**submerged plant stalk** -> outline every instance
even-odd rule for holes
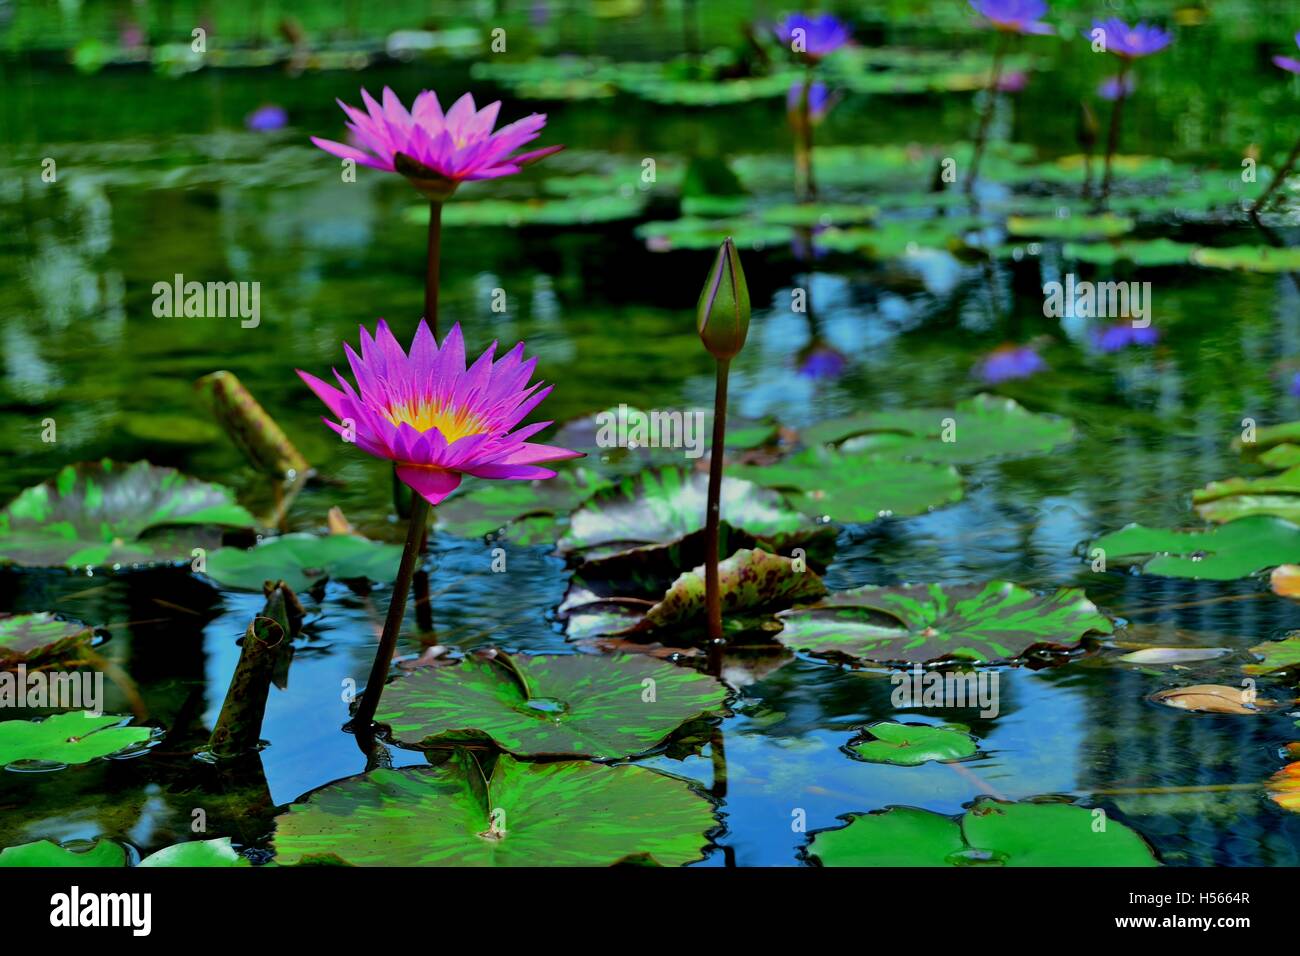
[[[428,501],[421,495],[415,493],[412,497],[410,516],[406,540],[381,638],[366,686],[354,716],[353,725],[358,735],[369,732],[382,690],[388,676],[404,614],[416,565],[420,555],[420,545],[424,535],[430,509]]]
[[[1300,139],[1297,139],[1282,167],[1274,176],[1266,190],[1261,194],[1249,210],[1251,216],[1255,217],[1263,210],[1274,192],[1291,173],[1300,157]]]
[[[436,340],[438,333],[438,306],[440,275],[440,259],[443,203],[431,200],[428,232],[424,306],[424,316]]]
[[[1117,78],[1117,94],[1112,112],[1108,135],[1103,175],[1099,197],[1099,204],[1103,204],[1107,201],[1111,187],[1113,158],[1118,146],[1119,131],[1123,105],[1127,97],[1126,85],[1129,61],[1125,59],[1121,60],[1120,71]]]
[[[811,102],[813,83],[813,71],[811,65],[807,69],[800,97],[797,166],[800,182],[802,197],[809,202],[815,200],[817,193],[813,164],[813,124]]]
[[[968,195],[973,191],[977,178],[980,164],[987,140],[988,132],[996,102],[997,93],[1001,78],[1003,60],[1008,40],[1008,34],[1000,33],[995,48],[989,83],[986,89],[987,100],[981,115],[973,150],[970,169],[966,178],[964,190]]]

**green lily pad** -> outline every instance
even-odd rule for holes
[[[706,512],[708,475],[679,467],[644,471],[596,493],[571,514],[568,531],[557,543],[558,553],[590,563],[632,553],[647,560],[673,550],[689,553],[691,544],[700,544],[700,555],[687,564],[673,562],[678,569],[702,563],[702,538]],[[834,531],[789,508],[779,495],[741,479],[724,477],[719,493],[722,522],[739,533],[728,537],[734,547],[751,547],[757,544],[780,554],[797,545],[811,545],[815,539],[833,537]]]
[[[981,220],[969,216],[950,216],[924,219],[913,218],[880,220],[870,227],[828,228],[815,237],[816,247],[830,251],[845,252],[860,252],[878,260],[892,259],[915,254],[925,250],[958,251],[968,247],[967,235],[986,226]]]
[[[1246,665],[1242,668],[1246,673],[1259,675],[1284,670],[1290,670],[1300,667],[1300,633],[1291,633],[1281,640],[1265,642],[1249,649],[1261,659],[1256,663]]]
[[[1207,520],[1221,523],[1252,515],[1271,515],[1295,522],[1300,522],[1300,465],[1277,474],[1254,479],[1238,477],[1209,483],[1206,487],[1193,491],[1192,498],[1195,509],[1199,515]]]
[[[849,751],[868,762],[884,763],[905,766],[916,766],[931,761],[946,761],[959,760],[974,755],[977,751],[976,743],[970,735],[950,728],[883,721],[866,728],[874,739],[849,745]]]
[[[1300,271],[1300,247],[1280,248],[1265,246],[1201,247],[1192,252],[1191,260],[1194,264],[1208,268],[1265,273]]]
[[[787,646],[815,654],[886,663],[930,663],[952,661],[987,664],[1018,661],[1036,650],[1074,648],[1087,633],[1111,634],[1113,623],[1077,588],[1065,588],[1044,596],[1007,582],[995,581],[984,584],[951,585],[929,584],[882,587],[868,586],[832,594],[817,605],[778,613],[784,627],[777,639]]]
[[[161,849],[141,860],[138,866],[147,867],[226,867],[249,866],[249,861],[232,848],[230,837],[204,841],[189,841]]]
[[[1149,528],[1135,523],[1093,541],[1088,552],[1102,548],[1109,563],[1141,565],[1143,572],[1162,576],[1214,580],[1230,580],[1244,577],[1278,565],[1300,561],[1300,527],[1282,519],[1265,515],[1256,515],[1238,519],[1204,531],[1185,531]]]
[[[1165,239],[1154,239],[1148,240],[1132,239],[1115,242],[1078,243],[1068,242],[1063,246],[1062,255],[1065,259],[1102,265],[1112,265],[1118,262],[1129,262],[1137,266],[1157,267],[1189,264],[1191,254],[1197,246]]]
[[[910,461],[887,455],[861,453],[853,454],[826,447],[814,447],[772,465],[739,467],[732,469],[736,475],[760,485],[785,491],[789,502],[805,514],[843,523],[870,522],[886,516],[907,516],[921,514],[961,499],[962,493],[961,478],[952,466],[920,461]]]
[[[221,430],[210,421],[184,415],[132,413],[124,417],[123,428],[125,432],[138,440],[152,444],[184,446],[202,446],[212,444],[221,438]]]
[[[346,581],[364,579],[377,582],[389,582],[395,576],[401,556],[402,546],[385,544],[353,535],[334,535],[320,536],[304,533],[294,533],[272,538],[250,549],[220,548],[207,556],[206,575],[222,587],[260,592],[266,580],[284,580],[294,591],[303,591],[327,579]]]
[[[789,245],[794,235],[790,226],[767,223],[747,218],[705,219],[687,216],[676,220],[652,221],[638,225],[634,232],[653,251],[716,249],[729,236],[736,246],[744,250],[760,251],[770,246]]]
[[[646,202],[645,196],[630,187],[628,194],[555,198],[458,200],[444,205],[443,226],[513,228],[532,225],[565,226],[608,222],[640,216]],[[427,204],[409,208],[406,217],[409,221],[419,223],[428,221],[428,208]]]
[[[93,631],[89,626],[76,621],[66,620],[47,612],[22,614],[0,614],[0,668],[11,667],[18,664],[59,657],[88,647],[93,637]]]
[[[1300,466],[1300,445],[1289,442],[1282,442],[1261,452],[1258,456],[1258,461],[1266,467],[1281,470],[1286,470]]]
[[[280,864],[327,863],[361,866],[607,866],[631,860],[648,860],[666,867],[697,861],[708,842],[706,834],[718,827],[712,804],[680,780],[644,767],[577,762],[525,763],[503,754],[486,775],[474,755],[465,751],[438,767],[398,770],[380,769],[328,785],[277,817],[273,847]]]
[[[851,815],[846,826],[813,834],[807,854],[825,866],[915,866],[976,865],[1059,867],[1125,866],[1146,867],[1159,865],[1143,837],[1119,822],[1099,816],[1087,808],[1060,803],[1016,803],[980,798],[957,822],[938,814],[906,807],[892,807],[881,813]]]
[[[234,502],[233,494],[223,486],[200,481],[174,470],[140,462],[127,465],[105,459],[101,462],[69,465],[44,483],[24,490],[0,512],[0,562],[33,567],[138,567],[189,562],[194,548],[214,548],[220,543],[220,527],[248,528],[254,524],[253,516]]]
[[[500,748],[520,756],[587,756],[610,760],[650,751],[685,722],[722,713],[728,691],[712,677],[635,654],[611,658],[582,655],[497,655],[490,659],[471,657],[454,666],[424,669],[386,685],[374,719],[390,728],[396,744],[421,750],[460,742],[490,740]]]
[[[1075,428],[1070,420],[1031,412],[1011,399],[984,393],[958,403],[955,408],[871,412],[817,423],[801,435],[806,444],[837,443],[849,439],[841,448],[846,452],[872,452],[880,455],[913,458],[948,464],[968,464],[987,460],[1044,453],[1075,438]]]
[[[461,537],[478,538],[499,534],[519,544],[537,544],[554,540],[558,519],[578,506],[594,492],[610,485],[609,481],[587,468],[560,470],[554,478],[534,481],[501,481],[484,483],[468,492],[456,494],[439,505],[435,512],[439,529]]]
[[[1009,216],[1007,222],[1007,231],[1011,236],[1030,237],[1047,239],[1080,240],[1090,238],[1109,238],[1125,234],[1133,230],[1135,223],[1133,219],[1109,213],[1091,216],[1079,215],[1054,217]]]
[[[83,867],[106,868],[126,866],[126,851],[118,844],[110,840],[101,839],[86,847],[79,845],[65,847],[46,840],[8,847],[0,852],[0,867],[46,868],[61,867]]]
[[[72,712],[53,715],[42,720],[11,720],[0,722],[0,767],[26,762],[68,765],[83,764],[100,757],[113,755],[145,743],[152,737],[151,728],[124,726],[131,718],[107,714],[96,716],[88,712]]]
[[[756,213],[762,222],[795,227],[808,227],[852,224],[871,221],[878,215],[878,208],[864,204],[817,202],[785,204],[764,207]]]

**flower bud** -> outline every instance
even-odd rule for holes
[[[697,330],[705,346],[714,357],[720,360],[728,360],[739,353],[745,342],[750,318],[750,304],[747,286],[737,251],[732,239],[728,236],[723,242],[708,276],[697,306]]]

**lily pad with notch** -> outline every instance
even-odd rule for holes
[[[1260,658],[1257,662],[1243,666],[1243,671],[1248,674],[1259,675],[1274,673],[1281,671],[1300,672],[1300,632],[1292,632],[1280,640],[1266,642],[1250,648],[1250,652]]]
[[[1089,546],[1089,553],[1101,548],[1108,562],[1140,566],[1144,573],[1162,576],[1210,580],[1231,580],[1245,577],[1278,565],[1300,561],[1300,527],[1282,519],[1266,515],[1252,515],[1204,530],[1176,530],[1151,528],[1138,524],[1132,524],[1095,540]]]
[[[9,720],[0,722],[0,766],[12,769],[52,769],[62,766],[84,764],[101,757],[118,756],[142,749],[156,734],[150,727],[126,726],[131,718],[108,714],[99,715],[79,711],[56,714],[40,720]]]
[[[951,727],[881,721],[865,728],[868,738],[849,743],[845,749],[853,756],[868,762],[891,764],[901,766],[917,766],[932,761],[947,762],[965,759],[976,754],[978,749],[975,739],[963,730]]]
[[[597,657],[586,655],[509,655],[500,652],[492,657],[470,656],[455,666],[425,669],[386,685],[374,720],[390,728],[392,739],[400,746],[418,749],[443,748],[460,743],[490,743],[517,756],[558,756],[615,759],[643,753],[654,748],[685,723],[723,713],[728,691],[718,681],[695,671],[639,655]]]
[[[776,636],[786,646],[821,656],[886,664],[933,664],[955,662],[982,665],[1020,662],[1028,657],[1077,649],[1087,635],[1113,633],[1113,623],[1077,588],[1063,588],[1051,594],[1039,594],[1009,582],[993,581],[984,584],[869,586],[831,594],[817,605],[778,613],[784,629]]]
[[[294,533],[271,538],[250,549],[222,548],[207,555],[205,574],[220,587],[261,592],[265,581],[283,580],[295,591],[303,592],[328,580],[389,582],[396,572],[402,551],[400,546],[387,544],[348,534],[320,536],[304,533]]]
[[[106,460],[66,466],[45,483],[27,488],[0,512],[0,562],[31,567],[86,567],[137,568],[190,562],[194,548],[213,549],[220,545],[222,528],[252,528],[254,517],[237,504],[230,489],[190,477],[172,469],[141,462],[127,464]]]
[[[401,769],[380,769],[332,783],[307,796],[277,818],[273,846],[278,864],[340,864],[358,866],[605,866],[633,862],[676,866],[700,860],[718,823],[712,804],[685,781],[648,768],[572,761],[535,764],[459,750],[441,766]]]

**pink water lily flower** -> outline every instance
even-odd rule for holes
[[[434,506],[459,486],[463,474],[486,479],[539,479],[555,477],[555,472],[538,466],[542,463],[581,457],[582,453],[525,440],[552,423],[547,421],[516,428],[520,421],[550,393],[551,386],[529,385],[537,359],[525,360],[522,342],[494,362],[495,342],[467,370],[463,336],[457,323],[445,337],[440,348],[424,320],[419,325],[408,355],[397,342],[385,321],[379,321],[373,338],[363,326],[360,330],[361,356],[345,343],[344,350],[357,382],[357,390],[335,370],[342,391],[303,371],[297,372],[339,421],[324,419],[326,425],[368,453],[395,462],[397,477]]]
[[[478,110],[470,92],[463,95],[444,113],[436,93],[427,89],[417,95],[409,112],[390,88],[383,88],[381,105],[363,88],[360,94],[367,110],[363,111],[338,101],[350,121],[346,125],[358,147],[312,136],[313,144],[332,154],[379,170],[400,172],[430,198],[440,202],[450,196],[461,182],[497,178],[517,173],[524,167],[564,148],[558,145],[523,153],[514,152],[537,138],[546,123],[547,115],[536,113],[493,131],[501,105],[499,100]]]

